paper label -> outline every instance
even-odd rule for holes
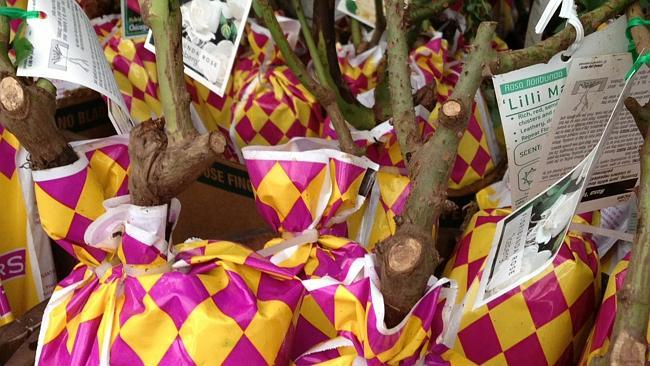
[[[183,60],[186,74],[199,82],[218,95],[223,96],[229,79],[251,6],[253,0],[230,0],[226,1],[212,0],[181,0]],[[155,41],[150,30],[145,43],[145,49],[155,52]]]
[[[565,92],[558,104],[540,154],[540,162],[531,187],[531,195],[542,191],[567,172],[589,153],[590,149],[600,138],[608,118],[616,105],[619,92],[625,83],[624,76],[633,63],[628,52],[607,57],[594,57],[574,61],[571,76],[566,80]],[[585,212],[616,205],[626,201],[631,197],[640,175],[639,152],[643,139],[629,111],[624,108],[603,147],[603,154],[594,169],[578,212]],[[649,71],[645,68],[636,74],[631,87],[631,96],[646,101],[650,96]]]
[[[581,199],[584,195],[587,184],[595,170],[595,164],[603,154],[624,106],[623,101],[631,92],[633,78],[624,85],[617,83],[610,92],[615,95],[616,101],[596,141],[586,140],[582,142],[591,151],[568,172],[541,193],[520,207],[498,223],[489,256],[480,281],[478,296],[473,308],[479,307],[509,291],[537,275],[552,263],[561,246]],[[599,65],[619,65],[621,55],[604,55],[591,59]],[[576,60],[568,71],[568,79],[572,80],[582,73],[585,63]],[[636,75],[643,75],[649,71],[645,66]]]
[[[354,18],[367,25],[374,28],[376,23],[375,0],[340,0],[337,7],[337,10],[349,16]]]
[[[562,92],[567,73],[566,65],[562,61],[536,65],[506,74],[494,76],[495,93],[499,102],[499,110],[506,140],[513,205],[518,207],[528,200],[528,193],[533,182],[533,176],[536,171],[542,144],[554,111]]]
[[[27,38],[34,46],[33,52],[17,70],[17,75],[27,77],[38,77],[63,80],[84,86],[94,90],[108,97],[109,115],[118,134],[128,133],[134,124],[129,117],[127,109],[110,67],[107,62],[94,30],[88,18],[78,4],[73,0],[29,0],[28,9],[43,11],[48,15],[45,19],[28,19]]]
[[[530,191],[537,173],[542,150],[555,111],[563,92],[568,70],[575,61],[588,56],[626,52],[624,34],[626,18],[622,17],[611,24],[605,30],[597,32],[588,36],[569,62],[562,61],[560,53],[556,55],[546,64],[538,64],[493,77],[493,81],[506,142],[509,167],[508,173],[511,184],[513,208],[517,208],[540,191]],[[580,159],[587,155],[588,150],[574,162],[570,168],[574,167]]]
[[[145,24],[140,13],[139,4],[137,0],[121,0],[121,5],[122,27],[123,38],[129,39],[134,38],[146,37],[148,32],[148,28]]]

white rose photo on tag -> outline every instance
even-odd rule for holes
[[[251,0],[181,0],[183,60],[186,74],[199,82],[220,96],[223,95],[229,79],[250,10],[252,2]],[[150,31],[144,44],[146,49],[155,52],[155,42]]]

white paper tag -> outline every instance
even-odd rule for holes
[[[568,69],[575,60],[588,56],[622,52],[626,52],[626,41],[624,35],[626,18],[622,16],[605,29],[588,36],[568,63],[561,60],[561,53],[557,54],[546,64],[538,64],[493,77],[494,86],[506,142],[509,167],[509,178],[511,183],[513,208],[517,208],[535,194],[529,191],[537,173],[543,145],[554,113],[563,91]],[[586,153],[570,166],[575,166]]]
[[[531,194],[537,194],[545,189],[579,162],[599,139],[618,98],[619,92],[625,83],[624,76],[633,63],[629,52],[608,57],[598,57],[575,60],[561,100],[558,105],[540,154],[540,163],[531,188]],[[603,147],[603,154],[595,165],[594,172],[587,185],[586,192],[578,209],[579,213],[617,205],[630,199],[637,184],[640,173],[639,152],[643,139],[629,111],[624,108]],[[647,68],[643,68],[635,75],[634,82],[630,84],[631,95],[641,100],[647,100],[650,95],[649,73]]]
[[[253,0],[181,0],[183,60],[186,74],[199,82],[218,95],[223,96],[228,83]],[[145,49],[155,52],[155,41],[150,30],[145,41]]]
[[[498,223],[489,256],[481,276],[478,295],[473,308],[479,307],[511,290],[540,273],[551,263],[559,251],[590,177],[594,171],[595,163],[601,156],[624,107],[623,101],[631,92],[633,77],[622,88],[618,88],[617,99],[599,139],[594,143],[584,142],[591,151],[577,165],[548,188],[516,210]],[[615,63],[620,59],[620,55],[603,55],[597,58],[602,65]],[[568,74],[570,79],[573,73],[579,73],[584,64],[574,63]],[[637,76],[649,71],[644,65]]]
[[[352,17],[356,19],[369,26],[374,28],[376,23],[376,15],[375,4],[374,0],[340,0],[337,6],[337,10],[342,13]]]
[[[129,117],[127,109],[110,67],[107,62],[94,30],[88,18],[78,4],[73,0],[30,0],[27,9],[42,11],[48,16],[44,19],[28,19],[27,38],[34,46],[33,52],[17,70],[17,76],[36,77],[64,80],[90,88],[108,97],[109,111],[112,111],[111,119],[116,130],[119,134],[128,133],[134,124]]]

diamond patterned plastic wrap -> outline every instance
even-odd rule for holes
[[[195,240],[170,247],[165,228],[174,226],[180,207],[175,199],[169,205],[142,207],[129,204],[127,177],[129,162],[126,135],[75,145],[81,159],[68,166],[34,172],[36,196],[42,222],[47,234],[80,262],[56,288],[45,311],[37,351],[37,363],[44,365],[128,364],[133,365],[166,364],[198,364],[241,365],[244,361],[257,365],[287,364],[304,287],[290,272],[278,267],[239,244],[222,241]]]
[[[22,164],[27,164],[27,154],[20,146],[18,140],[7,130],[0,126],[0,196],[4,207],[0,212],[0,231],[1,235],[0,246],[0,326],[9,322],[46,299],[51,293],[56,283],[56,275],[49,240],[38,223],[31,174],[28,169],[21,168]]]
[[[458,283],[459,299],[464,299],[463,308],[453,352],[477,364],[496,365],[518,365],[523,363],[539,365],[573,365],[579,358],[596,309],[600,281],[598,256],[592,241],[578,233],[570,231],[552,263],[535,277],[483,306],[472,310],[483,268],[490,249],[497,222],[504,218],[511,210],[497,209],[480,211],[473,217],[463,235],[454,255],[450,259],[444,274]],[[587,224],[585,219],[575,215],[574,221]]]
[[[627,272],[629,264],[629,252],[616,266],[610,276],[607,285],[600,308],[597,315],[593,329],[591,331],[579,364],[586,366],[590,364],[594,359],[600,356],[604,356],[611,347],[611,336],[616,315],[618,291],[622,288]],[[649,329],[646,338],[647,345],[650,345],[650,318],[649,320]]]
[[[495,168],[500,161],[500,150],[489,114],[481,93],[476,96],[466,131],[461,138],[456,159],[449,182],[450,189],[459,190],[479,181]],[[420,106],[416,110],[417,118],[420,125],[420,132],[425,139],[435,133],[438,110],[441,104],[450,96],[462,70],[459,58],[463,56],[462,51],[454,55],[449,54],[447,41],[443,39],[441,34],[437,33],[428,42],[412,51],[410,57],[412,74],[411,82],[415,90],[435,81],[438,103],[434,110],[430,113]],[[388,121],[369,131],[354,131],[353,136],[359,145],[368,145],[368,157],[382,166],[405,168],[394,131],[390,126]],[[364,92],[363,87],[376,85],[376,68],[372,70],[375,49],[368,50],[363,54],[356,56],[349,48],[343,48],[338,54],[351,57],[340,62],[344,76],[354,92]],[[323,126],[323,137],[337,138],[328,118]],[[502,44],[495,44],[496,48],[501,48]]]
[[[373,257],[359,244],[347,238],[351,230],[348,218],[363,206],[373,182],[377,165],[364,157],[357,157],[340,152],[334,142],[320,139],[296,138],[286,144],[273,147],[250,146],[243,149],[255,195],[258,210],[268,223],[281,234],[281,238],[269,241],[261,252],[270,256],[270,261],[295,272],[308,291],[301,308],[298,321],[292,356],[296,364],[303,365],[328,361],[334,364],[349,364],[349,360],[361,359],[371,364],[390,363],[413,364],[431,352],[442,332],[450,310],[444,311],[446,300],[455,294],[446,280],[431,279],[427,293],[403,323],[392,329],[385,329],[383,318],[384,307]],[[361,225],[368,224],[361,220]]]

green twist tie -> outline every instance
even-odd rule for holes
[[[633,58],[635,61],[631,68],[627,73],[625,77],[626,81],[634,75],[644,63],[650,63],[650,56],[647,52],[643,55],[639,56],[636,50],[636,47],[633,38],[631,34],[631,28],[638,26],[650,26],[650,20],[646,20],[639,17],[634,17],[629,20],[626,29],[626,36],[628,40],[628,51],[632,53]]]
[[[626,81],[630,79],[640,68],[643,64],[645,64],[650,63],[650,53],[647,52],[642,55],[638,57],[630,69],[625,76]]]
[[[47,15],[41,11],[29,11],[18,8],[10,7],[0,7],[0,16],[5,16],[11,19],[26,19],[37,18],[44,19]]]

